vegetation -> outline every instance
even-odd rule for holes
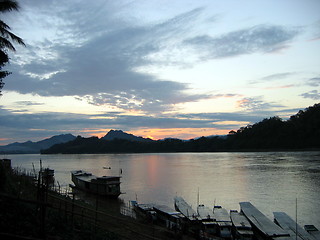
[[[9,61],[8,51],[14,51],[16,50],[12,42],[18,43],[19,44],[25,46],[25,45],[22,39],[14,34],[9,30],[11,30],[9,26],[4,22],[0,19],[0,96],[1,94],[1,89],[3,88],[4,82],[3,84],[3,79],[11,73],[7,71],[3,71],[3,68]],[[19,5],[17,1],[11,0],[0,0],[0,14],[1,14],[12,11],[18,11],[19,9]]]
[[[297,114],[292,116],[286,122],[278,117],[267,118],[255,124],[242,127],[236,131],[230,131],[228,135],[223,137],[202,137],[198,139],[193,139],[186,141],[178,139],[168,139],[156,141],[141,142],[122,139],[116,139],[111,141],[97,138],[98,137],[84,138],[79,136],[73,141],[67,143],[55,145],[48,149],[41,152],[47,154],[63,153],[67,154],[80,153],[131,153],[154,152],[201,152],[226,151],[287,150],[320,149],[320,104],[316,104],[304,110],[300,110]]]

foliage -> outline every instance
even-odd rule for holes
[[[6,23],[1,20],[0,21],[0,96],[1,94],[1,89],[3,88],[4,82],[3,84],[3,79],[11,73],[7,71],[3,71],[3,68],[9,61],[8,51],[14,51],[16,50],[12,42],[18,43],[19,44],[25,46],[25,45],[22,39],[14,34],[10,31],[11,29]],[[1,14],[15,10],[16,11],[20,10],[19,9],[19,5],[17,1],[11,0],[1,0],[0,3],[0,14]]]

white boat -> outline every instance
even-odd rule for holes
[[[304,229],[317,240],[320,240],[320,231],[313,225],[304,225]]]
[[[212,221],[216,220],[214,218],[212,209],[211,209],[208,207],[202,204],[197,207],[197,212],[199,216],[202,221]]]
[[[227,210],[226,209],[221,207],[222,206],[214,206],[213,211],[213,217],[218,228],[218,236],[225,239],[231,239],[231,227],[232,225],[230,217]]]
[[[193,221],[198,221],[199,219],[199,217],[195,210],[181,197],[176,196],[174,199],[174,203],[175,209],[183,214],[188,220]]]
[[[291,239],[290,234],[286,231],[277,225],[269,219],[261,212],[249,202],[240,202],[241,211],[247,218],[251,224],[255,233],[256,236],[258,236],[258,239],[281,239],[286,240]]]
[[[153,208],[154,210],[157,214],[157,219],[165,223],[165,224],[168,229],[177,230],[182,230],[183,226],[183,222],[185,217],[179,212],[165,205],[154,205]]]
[[[294,237],[299,240],[314,240],[314,237],[299,225],[298,225],[296,221],[295,221],[289,216],[284,212],[273,212],[274,216],[274,222],[279,225],[282,229],[286,230],[290,235],[292,237]]]
[[[71,171],[71,174],[72,180],[76,187],[87,192],[113,198],[117,198],[121,193],[120,188],[120,176],[106,176],[98,177],[94,175],[91,173],[81,170],[74,170],[76,171]]]
[[[131,204],[137,215],[138,217],[138,215],[148,220],[152,221],[152,222],[157,220],[157,215],[155,211],[154,210],[154,204],[140,204],[136,201],[131,201]]]
[[[253,232],[251,225],[247,218],[241,213],[240,213],[236,210],[230,210],[230,216],[232,224],[232,234],[235,240],[252,240],[254,235]]]
[[[212,209],[202,204],[197,207],[197,212],[201,220],[200,229],[199,233],[200,239],[208,240],[211,239],[216,239],[218,228],[217,224],[215,221],[216,219],[214,218]]]

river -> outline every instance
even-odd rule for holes
[[[5,155],[12,160],[12,166],[24,169],[32,170],[34,165],[39,170],[39,160],[42,160],[43,167],[49,167],[55,170],[55,178],[62,186],[67,186],[71,183],[70,174],[71,170],[81,169],[89,171],[98,176],[107,175],[118,175],[122,172],[121,191],[125,193],[119,196],[124,203],[137,199],[140,203],[152,203],[163,204],[173,207],[173,199],[175,195],[182,196],[195,210],[198,202],[208,206],[220,205],[228,209],[239,209],[239,201],[249,201],[272,220],[274,211],[284,211],[295,220],[297,215],[298,223],[302,225],[307,224],[313,224],[320,229],[319,203],[320,199],[320,152],[260,152],[240,153],[236,152],[230,153],[170,153],[148,154],[118,154],[44,155],[35,154],[17,155]],[[106,170],[102,167],[112,167]]]

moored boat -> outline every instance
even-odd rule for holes
[[[313,225],[304,225],[304,229],[317,240],[320,240],[320,231]]]
[[[197,207],[197,212],[201,220],[200,227],[199,235],[200,239],[209,240],[218,238],[217,237],[217,225],[215,221],[216,219],[214,218],[212,209],[202,204]]]
[[[120,176],[106,176],[98,177],[94,175],[93,174],[82,170],[74,170],[76,171],[71,171],[71,174],[72,180],[76,187],[87,192],[107,197],[116,198],[121,194],[120,187]]]
[[[269,240],[274,239],[281,239],[285,240],[290,239],[290,234],[286,231],[277,225],[269,219],[261,212],[254,206],[249,202],[240,202],[241,211],[247,218],[251,224],[253,228],[255,234],[258,238],[259,239],[265,239]]]
[[[291,237],[293,237],[297,240],[314,240],[314,237],[312,236],[295,221],[288,215],[284,212],[274,212],[274,222],[289,233]]]
[[[217,233],[219,237],[226,239],[231,239],[231,226],[232,226],[230,217],[227,210],[226,209],[221,207],[222,206],[214,206],[213,211],[213,218],[215,219],[214,223],[216,224],[217,229]]]
[[[176,196],[174,199],[174,205],[176,210],[182,213],[185,217],[191,221],[198,221],[199,219],[199,217],[195,210],[181,197]]]
[[[183,226],[183,221],[185,217],[179,212],[165,205],[154,205],[153,208],[154,210],[157,214],[157,219],[165,223],[165,224],[168,229],[177,230],[182,230]]]
[[[232,224],[232,234],[234,239],[241,240],[252,240],[254,235],[253,234],[252,228],[250,223],[246,217],[241,213],[240,213],[236,210],[230,210],[230,216]]]
[[[139,216],[146,219],[147,220],[152,222],[156,221],[157,217],[157,215],[153,208],[154,204],[140,204],[136,201],[131,201],[131,206],[132,204],[133,208],[137,215],[137,217]]]

